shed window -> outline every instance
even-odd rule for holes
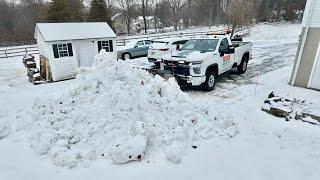
[[[52,47],[53,45],[54,58],[68,57],[72,57],[73,56],[72,45],[71,43],[66,43],[68,44],[53,44]]]
[[[107,52],[113,52],[113,44],[112,40],[108,40],[110,41],[98,41],[98,51],[100,52],[101,49],[103,49]]]

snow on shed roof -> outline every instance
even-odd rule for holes
[[[87,39],[108,38],[114,38],[118,37],[116,35],[107,23],[103,22],[90,22],[88,23],[37,23],[35,33],[40,32],[44,39],[44,41],[54,41],[75,40]]]

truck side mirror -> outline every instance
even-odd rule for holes
[[[230,47],[229,45],[229,53],[232,53],[230,54],[235,53],[235,47],[231,45]]]

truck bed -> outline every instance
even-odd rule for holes
[[[235,48],[249,44],[252,44],[250,42],[236,41],[232,41],[232,44]]]
[[[248,42],[236,41],[232,41],[233,45],[235,48],[235,62],[237,62],[237,64],[240,64],[241,61],[243,56],[245,53],[249,53],[251,56],[252,50],[252,43]]]

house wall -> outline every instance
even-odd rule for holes
[[[40,55],[46,58],[47,59],[49,59],[49,54],[47,45],[44,40],[41,34],[38,30],[37,28],[36,32],[37,30],[36,34],[37,46],[38,44],[39,55]]]
[[[311,19],[310,26],[313,27],[319,27],[320,25],[320,0],[314,0],[313,8],[314,8],[312,13],[311,16],[312,16]]]
[[[318,51],[316,56],[315,63],[313,69],[311,73],[311,77],[309,81],[309,85],[307,85],[311,88],[320,90],[320,42],[317,49],[318,49]]]
[[[98,41],[106,41],[113,40],[113,52],[108,53],[111,54],[116,58],[116,39],[114,38],[103,38],[101,39],[97,39],[79,40],[75,41],[74,44],[77,52],[78,64],[79,68],[81,66],[91,66],[94,60],[94,56],[98,54]],[[83,51],[84,47],[85,45],[86,47],[86,52],[81,52],[79,51]],[[86,53],[87,56],[86,56],[81,53]]]
[[[296,58],[290,82],[294,85],[302,87],[310,87],[310,81],[313,77],[312,78],[312,71],[314,75],[319,74],[316,72],[314,72],[316,63],[316,57],[320,40],[320,0],[308,0],[306,6],[303,18],[302,26],[303,24],[303,29],[302,33],[300,37],[300,41]]]
[[[294,80],[294,85],[302,87],[307,87],[310,77],[312,69],[315,64],[315,59],[317,52],[317,48],[319,44],[320,40],[320,28],[312,27],[310,27],[307,34],[307,38],[306,39],[304,48],[302,52],[301,59],[295,81]],[[300,40],[300,45],[299,43],[298,52],[301,48],[303,40]],[[295,64],[296,62],[295,67],[298,65],[297,62],[298,55],[296,58]],[[302,33],[303,35],[306,30],[306,28],[304,28]]]
[[[109,54],[115,55],[114,56],[116,60],[116,43],[115,38],[105,38],[101,39],[91,39],[83,40],[61,41],[57,41],[44,43],[47,50],[49,60],[52,74],[53,81],[57,81],[74,78],[76,76],[77,70],[81,65],[87,66],[91,66],[94,60],[94,56],[98,54],[98,41],[104,40],[108,41],[109,40],[113,40],[113,52]],[[73,55],[74,56],[70,57],[54,58],[53,48],[52,45],[55,44],[65,44],[68,43],[72,43]],[[87,55],[88,56],[81,56],[80,54],[83,49],[87,51],[83,53]],[[82,48],[80,48],[80,43],[82,46]]]
[[[53,42],[48,42],[46,43],[48,48],[50,66],[52,74],[52,79],[53,81],[57,81],[74,78],[76,75],[76,73],[78,68],[77,53],[75,50],[75,48],[74,41],[55,41]],[[73,55],[72,57],[66,57],[58,58],[54,58],[53,48],[52,45],[55,44],[63,44],[66,43],[72,43]]]

